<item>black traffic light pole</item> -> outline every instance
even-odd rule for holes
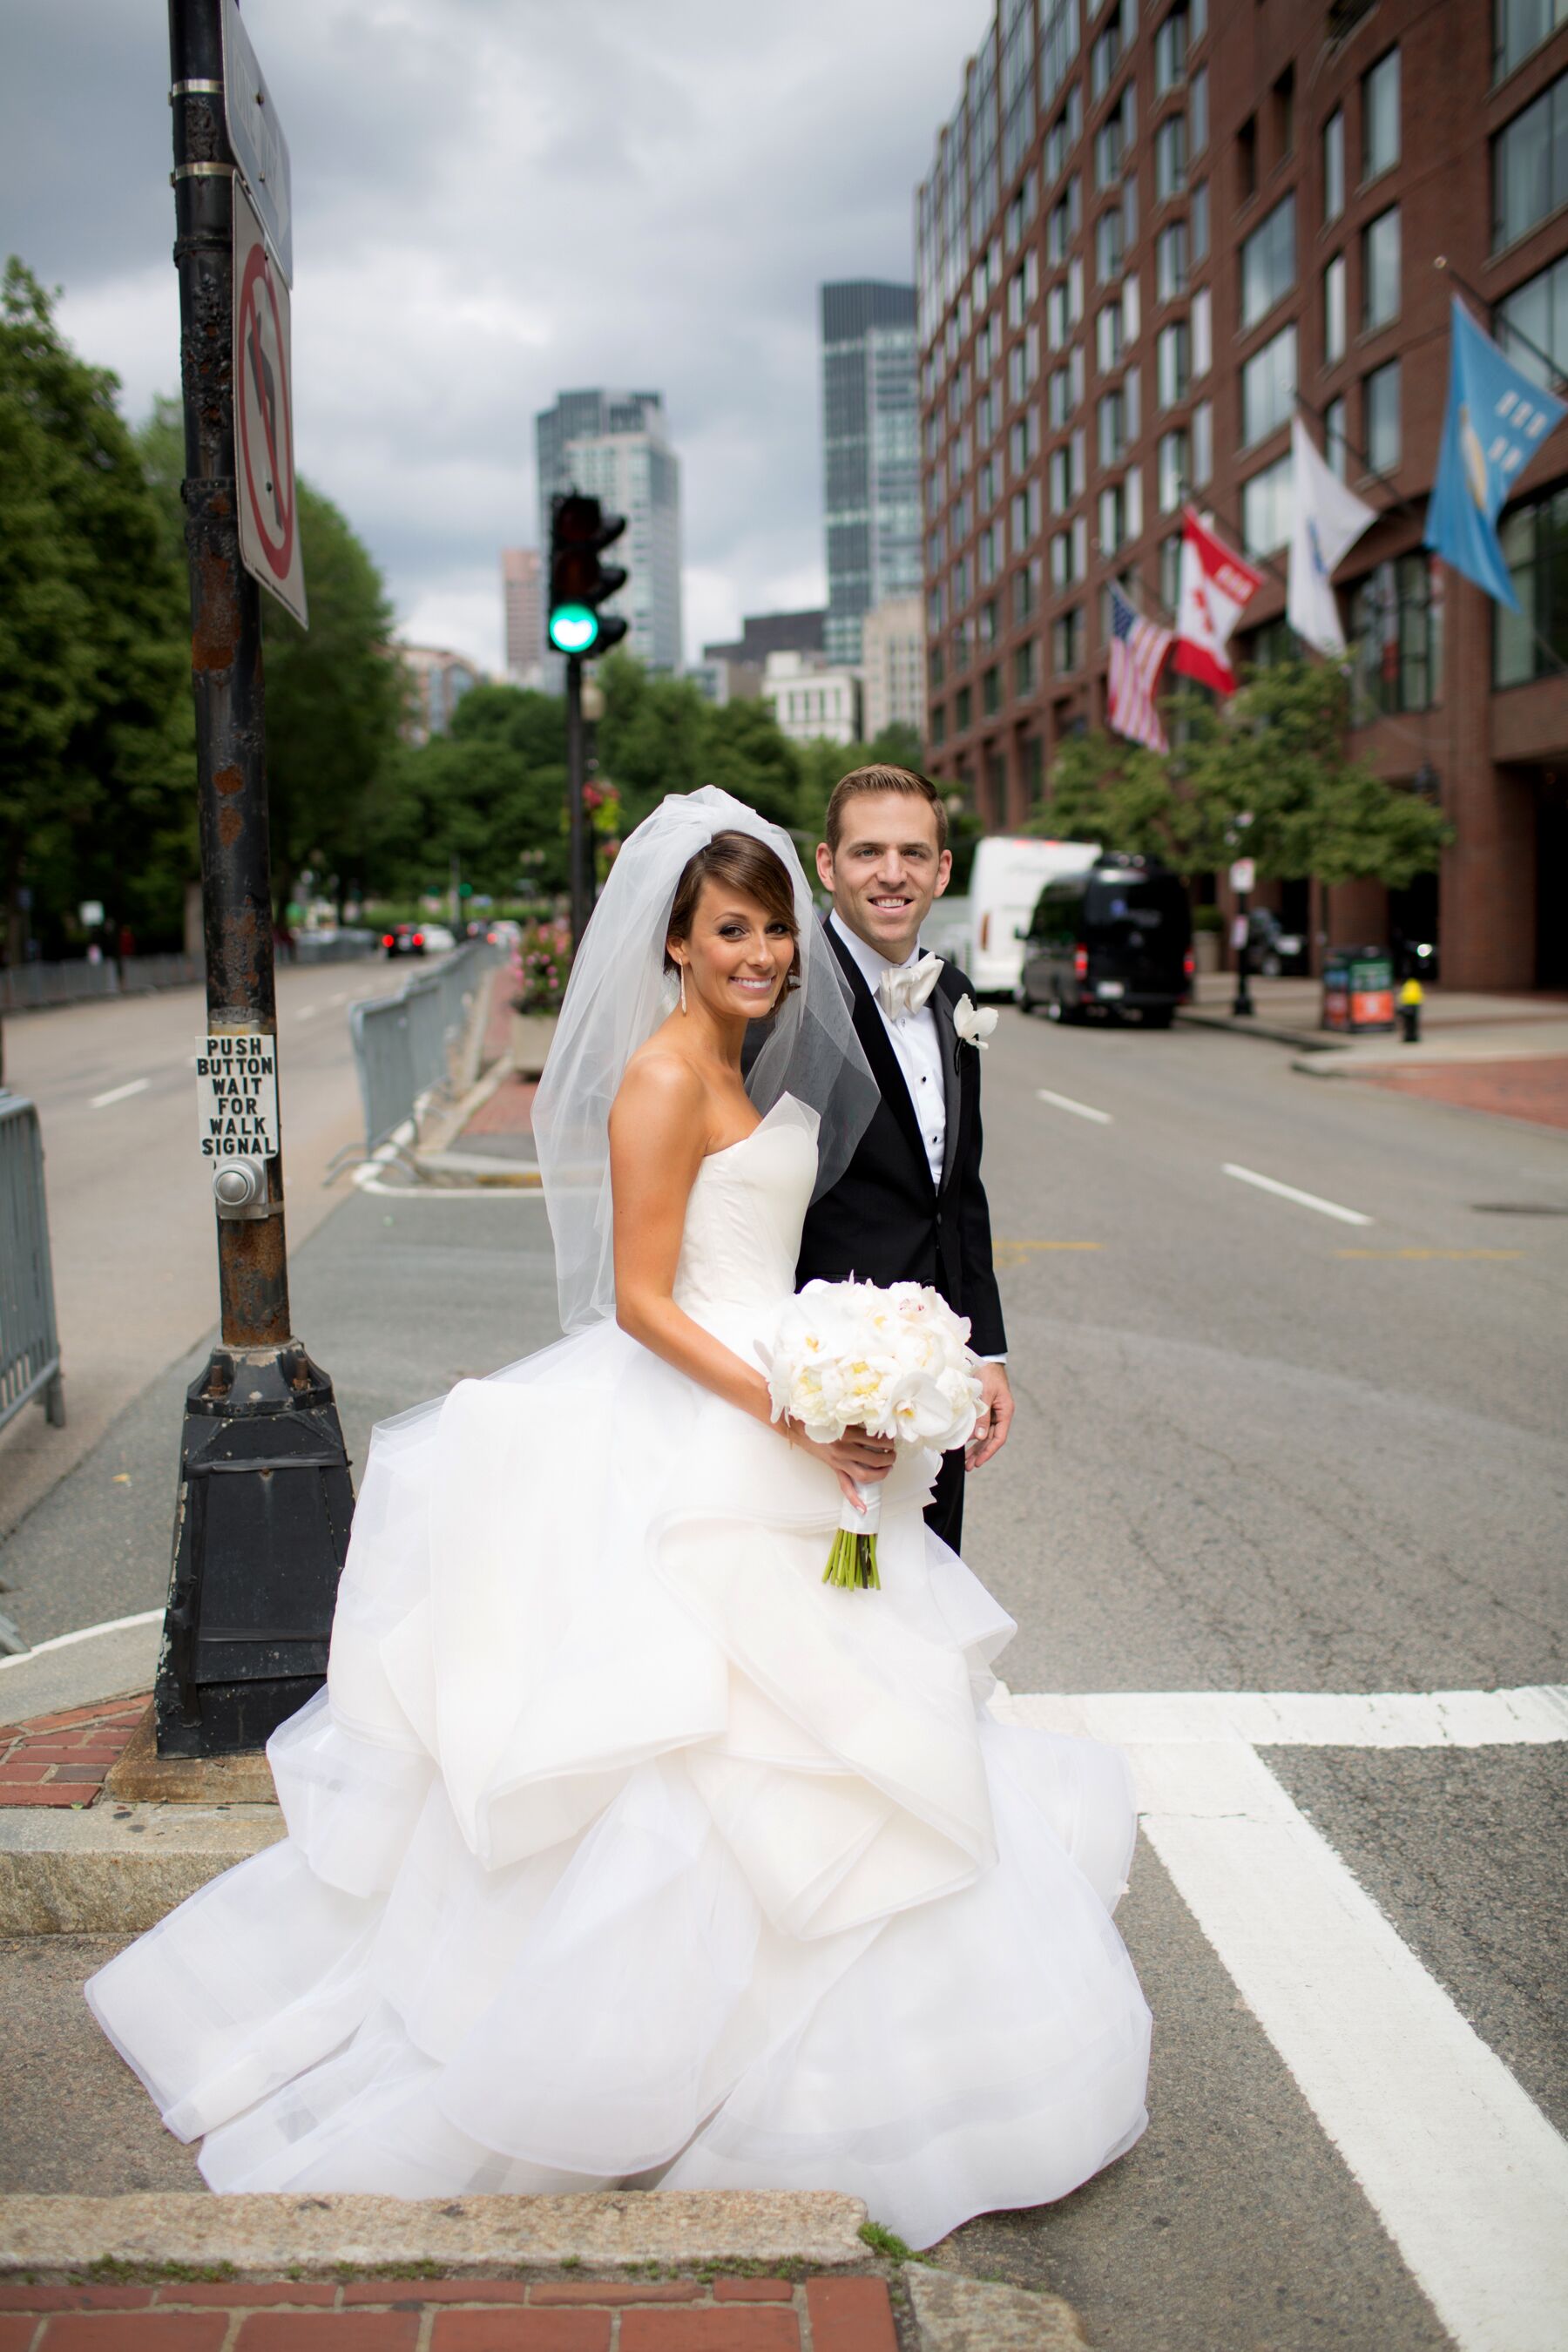
[[[321,1685],[353,1503],[331,1384],[290,1334],[281,1155],[268,1159],[253,1193],[231,1161],[216,1181],[221,1339],[186,1398],[170,1592],[155,1695],[159,1755],[202,1758],[257,1747]],[[168,0],[186,477],[183,488],[192,605],[192,651],[208,1032],[258,1037],[276,1074],[276,1024],[259,592],[240,561],[237,501],[233,365],[233,160],[225,128],[221,0]]]
[[[581,943],[593,904],[589,859],[591,844],[584,801],[586,758],[583,708],[583,660],[574,654],[566,658],[566,715],[569,814],[569,855],[572,939],[574,952]]]
[[[593,908],[592,841],[584,798],[587,770],[587,748],[583,709],[583,661],[608,651],[627,634],[625,617],[600,614],[600,605],[626,583],[626,570],[602,562],[604,551],[626,531],[625,518],[605,512],[598,499],[573,488],[552,495],[547,635],[550,645],[565,656],[571,917],[574,951],[580,943]]]

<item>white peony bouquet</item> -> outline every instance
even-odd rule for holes
[[[851,1426],[905,1445],[947,1451],[969,1441],[983,1401],[975,1360],[967,1345],[970,1326],[930,1286],[909,1281],[885,1287],[852,1280],[809,1282],[784,1311],[766,1368],[774,1420],[789,1416],[819,1444],[836,1444]],[[847,1497],[823,1581],[847,1588],[879,1588],[876,1551],[881,1486],[858,1486],[867,1507],[862,1515]]]

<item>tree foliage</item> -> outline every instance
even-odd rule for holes
[[[184,590],[132,438],[117,409],[115,377],[78,359],[58,331],[49,295],[15,257],[0,290],[0,879],[5,891],[10,952],[22,947],[24,893],[32,898],[31,926],[47,949],[65,945],[80,898],[102,898],[112,928],[178,938],[185,883],[195,872],[193,733],[186,687],[188,635]]]
[[[1064,742],[1051,766],[1048,800],[1032,830],[1100,841],[1107,848],[1153,856],[1184,874],[1210,871],[1245,846],[1262,877],[1282,879],[1316,876],[1328,884],[1369,877],[1397,888],[1435,867],[1452,831],[1431,803],[1384,780],[1347,752],[1348,694],[1344,674],[1333,665],[1296,662],[1252,673],[1235,698],[1217,701],[1194,688],[1181,688],[1169,707],[1173,750],[1158,755],[1100,730]]]

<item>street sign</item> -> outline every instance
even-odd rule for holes
[[[209,1033],[200,1039],[196,1065],[198,1097],[198,1131],[202,1156],[214,1165],[228,1160],[267,1160],[280,1153],[276,1037],[265,1033]]]
[[[243,25],[237,0],[222,0],[222,35],[226,122],[235,159],[287,285],[291,287],[293,275],[290,170],[288,146],[255,51]]]
[[[298,526],[291,404],[289,296],[287,282],[271,258],[259,224],[240,185],[234,191],[234,411],[240,553],[246,567],[304,627],[309,625]]]
[[[1229,868],[1229,880],[1232,890],[1238,894],[1250,894],[1255,887],[1255,861],[1250,858],[1241,858],[1233,862]]]
[[[84,928],[91,929],[103,925],[105,911],[103,902],[94,899],[81,901],[79,907],[79,919]]]

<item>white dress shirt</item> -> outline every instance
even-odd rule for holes
[[[834,912],[828,917],[837,937],[849,950],[869,987],[910,1093],[923,1141],[933,1183],[940,1185],[943,1166],[947,1117],[944,1075],[936,1017],[929,1000],[918,1012],[905,1012],[890,1019],[883,1008],[878,987],[882,973],[889,969],[904,969],[919,961],[921,951],[918,945],[897,963],[851,931]]]

